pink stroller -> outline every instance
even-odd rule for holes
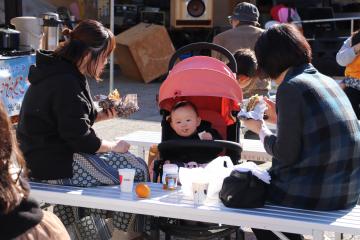
[[[163,161],[168,160],[181,166],[183,164],[195,159],[198,164],[207,163],[220,154],[229,156],[235,164],[239,161],[242,149],[239,143],[239,135],[240,123],[236,116],[240,109],[240,104],[242,101],[242,91],[237,81],[236,76],[237,67],[236,62],[233,56],[229,51],[222,47],[211,43],[202,42],[188,45],[178,50],[172,57],[169,64],[169,73],[166,79],[160,87],[159,96],[159,102],[160,112],[162,116],[162,141],[158,146],[160,154],[160,159],[154,165],[154,174],[153,181],[157,181],[159,174],[161,180]],[[212,126],[221,136],[223,140],[190,140],[186,139],[176,140],[172,139],[172,130],[167,119],[174,104],[184,100],[192,102],[196,106],[199,115],[204,122],[210,122]],[[225,226],[220,227],[216,224],[208,224],[202,223],[188,226],[179,220],[174,220],[178,224],[169,224],[168,220],[163,221],[160,219],[160,227],[167,235],[171,235],[194,239],[208,239],[216,237],[224,237],[234,232],[240,237],[240,228]],[[194,56],[187,58],[175,64],[179,57],[186,53],[191,52],[195,55],[199,54],[203,50],[211,50],[219,52],[228,58],[229,64],[227,65],[223,62],[214,58],[206,56]],[[218,229],[222,229],[215,234],[211,230]]]

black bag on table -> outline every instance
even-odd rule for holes
[[[219,193],[219,197],[222,202],[226,207],[235,208],[254,208],[263,207],[265,203],[266,193],[267,184],[253,175],[251,171],[245,172],[240,172],[236,170],[233,170],[230,175],[224,179],[222,187]]]

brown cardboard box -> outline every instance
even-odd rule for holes
[[[123,75],[133,79],[139,79],[147,83],[159,77],[167,72],[168,65],[169,61],[175,50],[165,27],[158,25],[141,23],[123,32],[116,36],[117,47],[115,51],[115,63],[119,64]]]

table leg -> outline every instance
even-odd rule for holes
[[[139,146],[138,147],[138,156],[143,157],[141,158],[145,160],[145,147]]]

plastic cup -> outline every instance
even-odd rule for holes
[[[120,190],[122,192],[132,192],[133,188],[135,172],[135,169],[119,169],[118,172],[119,172]]]
[[[195,204],[200,205],[198,204],[203,204],[206,199],[207,195],[208,187],[209,184],[204,182],[193,182],[192,185],[192,189],[194,201]]]

